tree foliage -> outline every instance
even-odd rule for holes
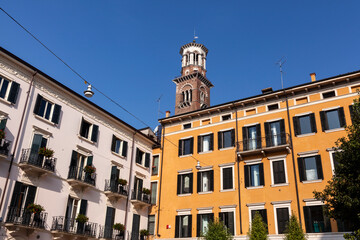
[[[358,98],[354,102],[352,114],[352,125],[346,127],[347,135],[337,140],[336,145],[336,149],[338,150],[335,155],[336,160],[338,163],[335,167],[335,174],[322,192],[318,192],[314,191],[315,198],[319,200],[323,200],[326,205],[328,214],[330,217],[344,221],[350,226],[352,230],[360,229],[360,103]]]
[[[284,240],[306,240],[307,238],[301,226],[298,221],[297,217],[293,214],[292,214],[288,225],[287,227],[286,234]]]
[[[204,239],[207,240],[232,240],[233,238],[233,237],[229,232],[225,225],[217,220],[213,221],[215,222],[210,222],[208,226],[208,228],[206,232],[203,236]]]
[[[251,223],[251,227],[250,227],[248,235],[249,236],[249,240],[267,240],[268,233],[267,226],[263,221],[261,216],[257,211]]]

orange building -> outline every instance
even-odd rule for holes
[[[270,88],[262,90],[262,94],[210,107],[210,88],[214,86],[206,77],[206,58],[207,50],[202,44],[192,43],[184,45],[181,49],[182,59],[182,76],[173,80],[176,85],[176,115],[160,119],[162,136],[161,147],[153,150],[156,173],[152,177],[152,186],[156,204],[150,209],[149,226],[155,238],[196,238],[206,230],[209,221],[218,218],[223,221],[233,235],[238,239],[245,239],[255,212],[259,212],[268,226],[270,239],[281,239],[291,213],[295,214],[300,220],[310,239],[342,239],[343,232],[348,230],[346,224],[326,217],[323,213],[323,203],[314,199],[313,191],[323,189],[332,176],[336,161],[334,157],[334,142],[346,133],[344,127],[351,124],[351,107],[354,99],[358,97],[357,92],[360,88],[360,71],[349,73],[316,81],[315,74],[311,74],[311,82],[277,91]]]

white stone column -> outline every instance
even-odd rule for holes
[[[199,54],[198,63],[199,66],[202,66],[202,60],[203,56]]]
[[[186,55],[183,55],[182,58],[182,67],[186,66]]]
[[[204,57],[203,62],[203,66],[205,70],[206,68],[206,58]]]
[[[190,53],[190,64],[194,64],[194,53]]]

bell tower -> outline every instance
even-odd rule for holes
[[[193,42],[183,45],[180,50],[180,54],[182,57],[182,63],[181,76],[174,79],[173,81],[176,85],[176,96],[175,115],[201,109],[207,108],[210,104],[210,89],[214,86],[206,77],[206,60],[208,49],[202,44],[196,43],[195,40]]]

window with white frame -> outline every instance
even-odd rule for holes
[[[271,111],[279,109],[279,104],[277,103],[273,104],[267,106],[269,112],[270,111]]]
[[[149,232],[150,235],[155,235],[155,215],[149,215],[148,218],[148,228],[147,228]]]
[[[259,162],[255,162],[257,163],[246,164],[244,167],[245,177],[245,186],[246,188],[251,187],[255,187],[264,186],[264,176],[263,163]]]
[[[228,148],[230,147],[234,147],[235,145],[235,130],[233,129],[229,129],[231,130],[227,130],[219,131],[218,134],[218,149]]]
[[[235,215],[234,210],[230,211],[219,212],[219,221],[223,222],[223,223],[228,230],[231,235],[235,235]]]
[[[282,145],[286,143],[286,137],[285,128],[284,119],[283,119],[275,121],[267,122],[264,123],[264,124],[266,140],[266,146],[269,147],[277,146]]]
[[[157,195],[157,184],[158,186],[157,182],[151,182],[151,197],[150,201],[151,199],[150,203],[153,205],[157,204],[156,203]]]
[[[275,185],[279,184],[283,184],[287,183],[286,161],[285,159],[271,159],[270,162],[271,166],[272,184]]]
[[[323,173],[322,168],[321,159],[320,155],[316,155],[312,156],[298,157],[298,165],[299,171],[300,181],[310,181],[314,180],[323,179]]]
[[[93,142],[97,142],[98,138],[98,132],[99,128],[98,125],[93,124],[88,121],[86,121],[83,117],[82,120],[79,135],[80,133],[80,136]]]
[[[315,114],[313,113],[309,113],[309,114],[298,116],[294,116],[293,119],[294,128],[295,136],[300,135],[312,133],[316,133],[317,131],[315,118]]]
[[[191,123],[186,123],[188,124],[183,124],[183,129],[187,129],[191,128],[192,124],[191,126]]]
[[[42,96],[38,94],[34,109],[34,114],[52,122],[56,124],[60,123],[59,122],[60,114],[61,110],[61,106],[57,104],[55,104],[42,97]]]
[[[250,214],[250,221],[251,219],[250,224],[255,217],[257,213],[258,214],[260,215],[263,222],[264,224],[265,222],[266,226],[268,225],[267,216],[267,210],[264,208],[260,209],[261,208],[257,209],[252,209],[250,210],[249,208]]]
[[[0,77],[0,98],[4,99],[5,100],[14,104],[16,103],[18,93],[20,86],[19,84],[13,81],[11,81],[1,76]]]
[[[203,135],[198,136],[198,153],[204,152],[208,152],[213,150],[213,133],[209,134]]]
[[[289,222],[291,210],[290,203],[285,203],[287,204],[278,204],[274,205],[275,218],[275,222],[276,234],[281,234],[285,233],[287,226]]]
[[[150,153],[146,153],[138,148],[136,150],[136,163],[147,168],[151,167],[150,166]]]
[[[199,237],[207,233],[209,223],[213,221],[214,219],[214,214],[212,213],[204,213],[202,214],[197,214],[197,237]]]
[[[254,125],[249,126],[245,126],[242,128],[243,136],[243,149],[244,151],[249,150],[261,149],[261,129],[260,124],[256,124]]]
[[[180,174],[178,175],[177,184],[177,194],[179,195],[184,194],[188,194],[192,193],[193,189],[193,173],[183,173],[185,174]]]
[[[127,141],[122,140],[114,135],[113,134],[112,140],[111,151],[120,155],[124,157],[128,156],[127,155],[128,144]]]
[[[179,145],[178,152],[179,156],[189,155],[193,154],[193,137],[190,138],[182,139],[179,140]]]
[[[213,176],[213,170],[208,170],[210,171],[199,171],[197,174],[197,192],[208,192],[213,191],[213,181],[214,183]]]
[[[234,189],[234,183],[233,179],[234,173],[234,167],[232,166],[222,166],[221,168],[220,166],[221,172],[221,190],[230,190]]]
[[[152,176],[157,175],[158,175],[159,167],[159,155],[155,155],[157,156],[153,156],[152,170],[151,174],[152,172]]]
[[[320,111],[320,116],[321,120],[322,128],[323,131],[335,129],[342,128],[346,126],[344,111],[343,107],[333,109]]]

